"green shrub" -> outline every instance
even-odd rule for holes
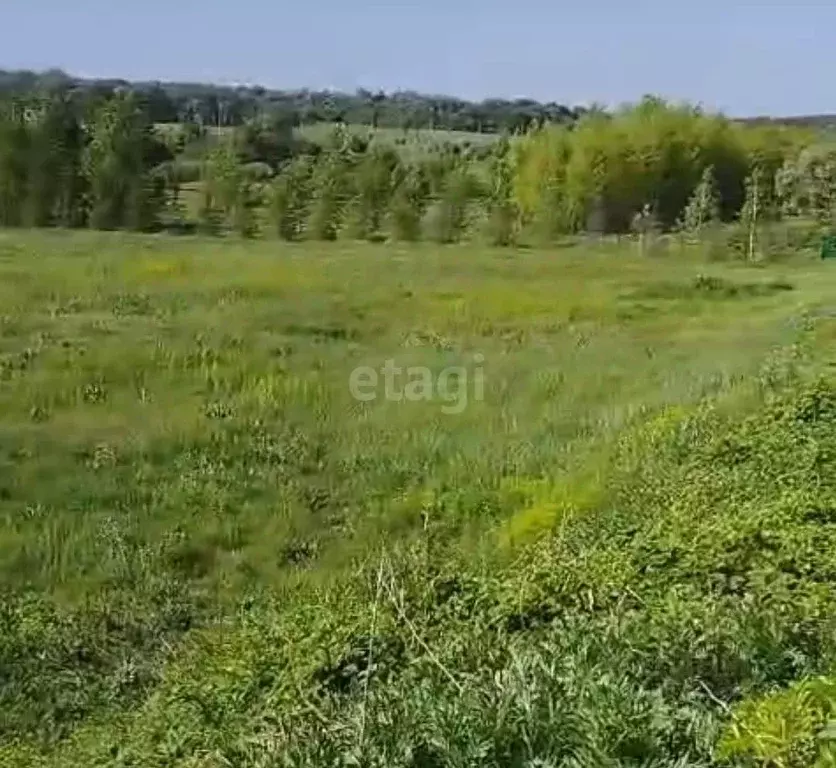
[[[311,181],[313,163],[308,157],[301,157],[292,161],[278,173],[271,187],[269,204],[272,221],[278,236],[285,240],[295,240],[300,238],[303,234],[312,196]]]
[[[397,180],[389,211],[389,228],[394,239],[404,241],[411,242],[419,240],[421,236],[421,223],[426,210],[429,189],[429,185],[426,177],[420,168],[411,167],[402,170]]]
[[[470,205],[476,196],[474,180],[467,168],[462,167],[451,172],[447,178],[440,198],[429,207],[426,214],[425,223],[426,232],[429,239],[444,244],[458,242],[466,232]]]
[[[316,240],[336,240],[343,225],[348,202],[351,194],[351,168],[352,158],[339,150],[335,150],[318,159],[311,181],[311,203],[307,228],[307,236]]]

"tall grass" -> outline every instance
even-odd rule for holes
[[[823,379],[836,334],[829,312],[836,276],[827,264],[800,259],[770,266],[645,259],[606,243],[541,252],[483,248],[225,241],[99,233],[17,233],[0,237],[0,573],[4,599],[0,613],[0,763],[7,765],[711,765],[725,755],[740,764],[761,753],[731,731],[738,705],[743,723],[758,722],[745,704],[813,675],[829,675],[832,663],[833,388]],[[348,378],[357,365],[470,366],[477,352],[484,357],[485,398],[450,416],[435,402],[354,401]],[[816,748],[817,725],[798,736],[799,748]]]

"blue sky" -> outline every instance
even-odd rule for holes
[[[242,0],[71,0],[0,0],[0,68],[62,68],[71,73],[92,76],[262,84],[275,87],[406,89],[476,98],[526,96],[572,104],[600,102],[610,105],[637,99],[646,92],[695,102],[736,115],[836,112],[836,2],[759,3],[740,0],[631,0],[583,0],[571,3],[542,0]]]

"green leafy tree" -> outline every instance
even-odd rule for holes
[[[489,240],[493,245],[508,246],[513,244],[516,238],[518,214],[517,207],[514,201],[514,171],[511,158],[510,144],[507,138],[502,138],[492,155],[490,169],[491,188],[488,198],[488,210],[487,231]]]
[[[760,235],[762,222],[766,215],[767,191],[765,174],[761,166],[755,166],[745,181],[745,198],[739,221],[741,230],[745,240],[745,253],[747,261],[754,261],[759,257]]]
[[[572,137],[562,128],[549,127],[517,140],[513,146],[513,201],[519,213],[521,222],[538,242],[549,243],[561,235],[580,227],[580,212],[570,210],[566,178],[568,163],[572,149]]]
[[[87,136],[78,108],[68,96],[59,96],[51,106],[50,119],[54,127],[56,138],[53,148],[57,155],[55,163],[58,175],[57,194],[53,210],[54,221],[57,225],[65,227],[79,227],[87,225],[87,198],[88,188],[83,165]]]
[[[782,214],[808,216],[823,225],[833,225],[836,212],[836,151],[831,145],[825,145],[808,147],[796,157],[787,159],[776,176],[776,191]]]
[[[353,176],[355,189],[350,214],[350,229],[352,236],[358,239],[372,239],[380,237],[383,222],[392,194],[396,170],[400,161],[397,154],[393,149],[386,148],[382,149],[375,148],[368,151],[358,162]]]
[[[30,146],[30,135],[27,119],[27,105],[21,100],[16,99],[0,106],[0,226],[21,226],[24,222],[24,206],[28,193],[28,169],[27,164]]]
[[[461,165],[447,176],[440,199],[428,210],[426,225],[430,239],[440,243],[452,243],[460,241],[466,230],[468,210],[469,205],[476,195],[475,182],[467,166]]]
[[[317,164],[312,179],[312,199],[308,223],[308,236],[316,240],[336,240],[342,226],[347,205],[351,192],[351,182],[354,160],[353,153],[346,144],[341,147],[324,153]]]
[[[268,164],[274,171],[290,159],[302,147],[302,143],[294,136],[294,116],[282,113],[268,115],[262,115],[250,121],[236,131],[236,148],[241,164],[258,162]]]
[[[391,232],[393,237],[397,240],[412,242],[419,240],[421,236],[421,223],[426,210],[429,193],[429,182],[421,166],[412,166],[401,171],[392,198],[389,214]]]
[[[90,131],[90,141],[86,151],[85,168],[90,198],[90,225],[98,229],[117,229],[127,227],[139,230],[148,230],[156,227],[165,205],[165,192],[164,177],[154,170],[170,157],[163,144],[156,139],[147,114],[140,103],[132,95],[120,93],[100,105],[94,113]]]
[[[47,99],[33,106],[29,124],[28,181],[24,215],[26,226],[43,227],[50,226],[55,223],[56,206],[58,202],[64,139],[58,117]]]
[[[763,210],[773,210],[774,173],[788,157],[792,157],[809,139],[804,132],[767,130],[736,124],[720,116],[708,115],[693,107],[670,105],[659,99],[650,98],[612,113],[585,114],[572,129],[550,127],[532,131],[516,143],[515,197],[527,222],[542,219],[554,224],[554,230],[576,231],[586,227],[593,212],[600,221],[602,232],[627,232],[635,212],[651,205],[663,229],[670,229],[680,221],[707,164],[714,167],[719,211],[724,220],[737,219],[744,201],[746,176],[755,164],[763,168]]]
[[[687,236],[698,239],[706,227],[719,221],[720,215],[720,209],[719,196],[713,166],[705,167],[700,181],[693,193],[682,215],[681,228]]]
[[[312,239],[333,241],[337,239],[341,217],[341,206],[339,184],[334,169],[330,167],[332,161],[325,161],[314,176],[314,190],[308,224],[308,234]]]
[[[291,241],[299,239],[303,235],[312,193],[312,176],[314,169],[314,160],[307,156],[300,156],[289,163],[276,177],[271,185],[270,196],[270,209],[272,221],[276,232],[281,239]]]
[[[125,99],[115,99],[100,106],[94,115],[90,131],[91,137],[86,156],[85,170],[90,192],[90,225],[97,229],[117,229],[125,223],[128,191],[128,164],[136,164],[136,157],[128,157],[131,152],[129,136],[124,135],[128,132],[129,110],[133,106]]]
[[[245,177],[240,180],[233,212],[233,227],[240,236],[246,239],[252,239],[258,236],[259,230],[259,223],[258,212],[261,206],[262,197],[255,184]]]
[[[87,223],[87,184],[83,164],[87,137],[81,118],[79,106],[67,94],[59,93],[51,96],[41,96],[31,99],[25,111],[27,138],[24,161],[26,178],[25,199],[21,200],[23,222],[29,226],[54,226],[77,227]],[[23,152],[24,148],[21,144],[16,151]]]
[[[229,142],[224,142],[212,149],[205,159],[202,172],[203,198],[199,214],[200,228],[206,234],[218,235],[225,229],[233,228],[237,209],[241,202],[241,189],[245,182],[243,169],[233,145]]]

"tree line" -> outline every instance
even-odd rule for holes
[[[589,113],[572,126],[550,125],[533,129],[521,136],[506,136],[479,151],[447,146],[416,159],[337,131],[329,145],[295,157],[279,166],[275,175],[255,185],[235,157],[234,143],[216,147],[205,169],[203,218],[215,222],[214,231],[271,232],[285,239],[430,239],[443,243],[478,237],[501,246],[522,240],[549,243],[566,236],[586,232],[605,234],[632,233],[642,236],[673,231],[693,240],[731,223],[750,258],[756,249],[760,225],[791,217],[832,225],[836,198],[836,147],[821,143],[807,130],[773,125],[743,125],[693,107],[675,105],[650,97],[614,113]]]
[[[191,216],[184,201],[184,181],[177,167],[183,137],[171,138],[157,130],[148,101],[128,90],[80,100],[67,93],[18,97],[0,102],[0,225],[84,227],[149,231],[172,228],[251,237],[272,234],[284,239],[431,239],[442,243],[480,236],[495,244],[511,244],[523,238],[548,242],[583,231],[606,233],[667,231],[698,232],[715,223],[737,222],[752,231],[756,223],[793,215],[830,222],[836,202],[836,152],[804,130],[770,126],[744,126],[689,106],[673,106],[653,97],[614,113],[591,112],[572,125],[546,125],[517,136],[505,136],[484,148],[443,145],[417,156],[361,138],[337,126],[324,146],[299,141],[286,120],[264,117],[249,121],[212,145],[195,161],[199,210]]]
[[[73,77],[59,70],[38,73],[29,71],[0,71],[0,95],[19,95],[34,92],[70,92],[81,98],[102,96],[127,91],[137,94],[147,103],[151,121],[157,123],[195,123],[202,126],[235,127],[261,115],[279,115],[297,125],[319,123],[352,124],[404,129],[437,129],[485,133],[522,132],[535,125],[551,122],[570,123],[584,111],[553,102],[542,103],[532,99],[488,99],[477,102],[445,96],[427,95],[409,91],[390,93],[359,89],[354,94],[329,91],[268,89],[256,86],[231,87],[190,83],[131,82],[123,80],[90,80]]]

